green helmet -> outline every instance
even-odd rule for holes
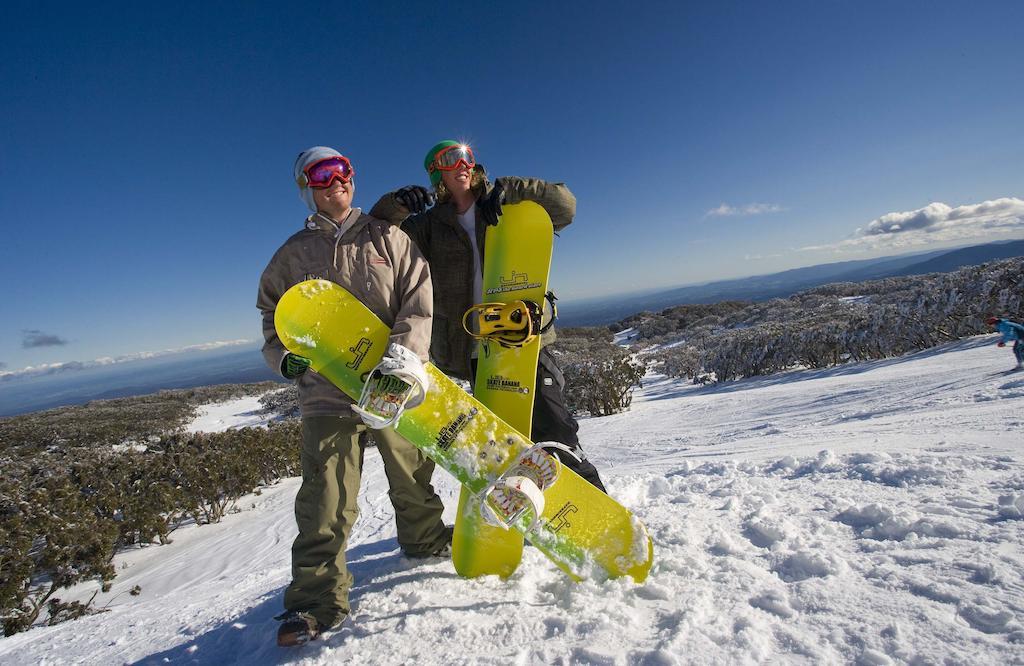
[[[438,170],[431,170],[431,166],[438,152],[448,147],[460,145],[460,142],[453,140],[446,140],[438,143],[429,150],[424,160],[424,167],[428,174],[432,185],[436,187],[441,179],[441,172]]]

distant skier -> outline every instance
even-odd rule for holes
[[[987,320],[987,324],[1003,335],[996,346],[1004,347],[1008,341],[1013,341],[1013,352],[1017,361],[1017,369],[1024,369],[1024,325],[1007,319],[1003,319],[995,317],[991,317]]]
[[[263,316],[264,358],[270,367],[298,385],[302,430],[302,481],[294,504],[299,533],[292,545],[292,581],[284,593],[285,614],[279,617],[278,645],[299,645],[345,622],[350,612],[348,593],[353,581],[344,559],[347,540],[358,513],[357,499],[363,462],[365,427],[350,409],[353,401],[319,374],[309,370],[310,360],[286,351],[275,330],[274,313],[278,302],[286,290],[305,279],[322,278],[343,286],[392,328],[390,340],[414,352],[404,362],[413,364],[427,358],[432,316],[432,291],[428,266],[413,242],[387,222],[364,214],[352,204],[355,187],[351,162],[334,149],[318,146],[302,152],[293,166],[301,198],[313,212],[298,231],[273,255],[260,280],[257,305]],[[374,433],[390,488],[389,496],[395,510],[399,545],[406,554],[415,558],[450,553],[451,529],[442,523],[442,503],[430,483],[434,463],[389,428]]]
[[[484,239],[487,226],[497,224],[504,205],[533,200],[547,211],[556,232],[573,222],[577,201],[564,183],[547,183],[536,178],[502,177],[490,184],[483,165],[477,163],[470,146],[449,139],[432,146],[423,163],[435,192],[413,184],[386,195],[371,210],[371,215],[397,223],[414,239],[430,265],[433,283],[435,317],[430,349],[432,362],[446,374],[470,381],[475,374],[475,341],[462,327],[463,314],[481,299]],[[536,441],[556,441],[582,454],[577,434],[578,424],[566,406],[563,393],[564,377],[547,345],[554,341],[555,333],[553,327],[542,338],[536,381],[537,391],[533,407],[531,440]],[[581,455],[582,461],[561,451],[554,450],[561,462],[604,492],[604,486],[596,468]]]

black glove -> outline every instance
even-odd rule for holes
[[[294,379],[301,375],[307,371],[311,363],[310,359],[289,352],[282,361],[281,367],[282,375],[287,379]]]
[[[409,210],[410,214],[416,214],[424,212],[435,203],[435,199],[434,195],[430,190],[418,185],[410,185],[399,189],[394,193],[394,197],[397,202]]]
[[[498,225],[498,219],[502,214],[502,206],[505,202],[505,193],[503,184],[498,180],[494,185],[490,193],[484,198],[479,203],[484,220],[488,225]]]

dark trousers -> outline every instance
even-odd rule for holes
[[[1018,363],[1024,363],[1024,341],[1019,339],[1014,342],[1013,351],[1016,359]]]
[[[565,379],[554,358],[547,348],[542,348],[539,356],[533,406],[531,440],[535,443],[554,441],[570,447],[583,460],[578,460],[570,454],[558,449],[551,449],[563,464],[603,492],[607,492],[597,470],[589,460],[583,457],[583,452],[578,439],[578,424],[565,404],[564,393]],[[473,375],[476,373],[476,359],[472,360]]]

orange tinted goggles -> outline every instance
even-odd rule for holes
[[[476,165],[474,156],[471,149],[465,145],[454,145],[445,148],[437,153],[431,165],[431,170],[450,171],[458,169],[461,164],[471,169]]]

